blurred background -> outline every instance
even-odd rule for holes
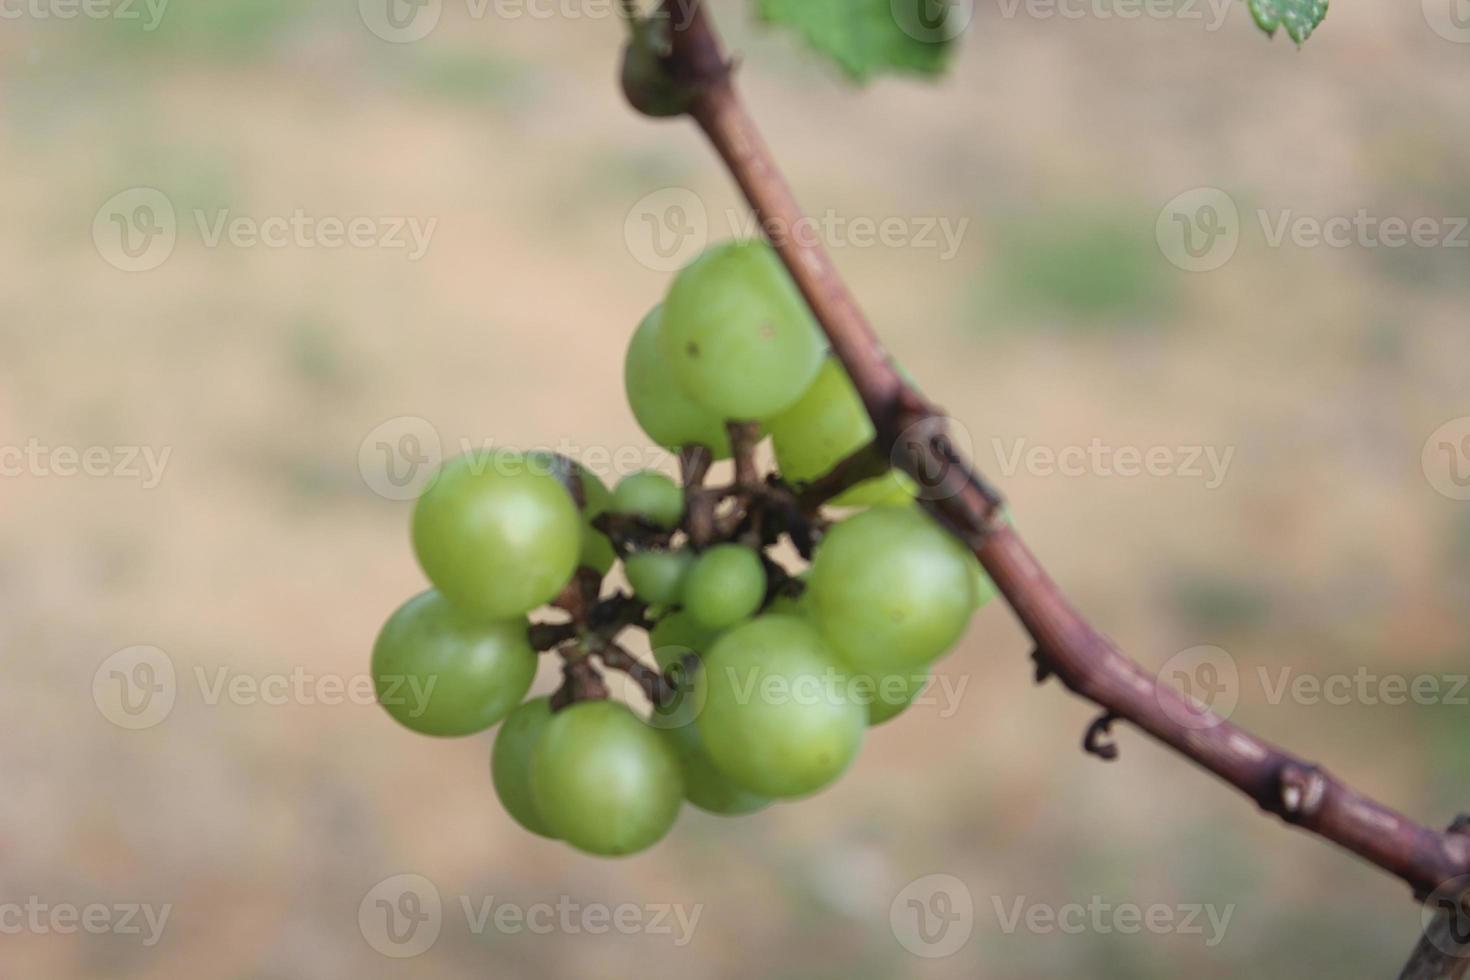
[[[29,0],[6,5],[0,57],[0,629],[7,668],[0,832],[0,975],[8,977],[734,977],[805,978],[1387,976],[1404,962],[1421,920],[1403,884],[1259,815],[1250,803],[1126,728],[1112,766],[1078,751],[1091,708],[1031,679],[1027,640],[1001,603],[985,608],[918,706],[872,735],[854,769],[822,795],[735,821],[687,810],[666,842],[630,860],[597,861],[519,830],[496,802],[486,768],[491,736],[439,742],[399,729],[363,691],[373,635],[391,610],[424,585],[407,543],[413,481],[465,445],[546,446],[581,457],[607,481],[663,459],[636,429],[621,392],[623,345],[678,266],[706,243],[749,230],[727,179],[689,124],[636,118],[613,83],[621,29],[608,3],[435,0],[394,21],[372,2]],[[1099,628],[1245,725],[1436,826],[1470,806],[1470,408],[1464,93],[1470,35],[1449,4],[1338,4],[1305,50],[1260,36],[1241,3],[1163,5],[980,3],[947,79],[850,86],[787,34],[760,27],[742,2],[714,3],[756,116],[889,347],[958,422],[1034,547]]]

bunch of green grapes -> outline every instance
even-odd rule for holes
[[[853,486],[834,501],[849,517],[827,524],[805,570],[786,569],[768,553],[776,538],[747,518],[717,540],[692,533],[687,511],[694,491],[655,471],[634,472],[611,491],[585,467],[550,453],[483,452],[450,461],[436,475],[413,511],[412,546],[432,587],[393,613],[374,646],[372,670],[380,702],[403,726],[431,736],[466,736],[500,725],[491,753],[491,782],[506,811],[524,828],[596,855],[623,855],[646,849],[670,831],[684,802],[717,814],[744,814],[822,790],[849,768],[869,728],[899,715],[924,687],[932,663],[952,648],[992,590],[972,555],[914,504],[910,484],[893,473]],[[702,446],[715,461],[732,457],[731,425],[757,423],[771,438],[781,487],[813,481],[872,440],[874,431],[845,371],[829,356],[799,292],[768,245],[736,241],[714,247],[678,274],[665,300],[639,324],[626,355],[625,384],[632,411],[646,434],[672,451]],[[537,665],[528,616],[555,601],[573,618],[562,627],[565,685],[555,696],[528,698]],[[572,681],[596,660],[657,681],[647,689],[654,704],[644,713]],[[611,656],[626,621],[598,614],[614,602],[635,603],[656,664],[631,668]],[[607,575],[619,559],[633,598],[621,592],[592,604],[563,600]],[[754,510],[761,491],[746,487]]]

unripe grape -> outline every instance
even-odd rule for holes
[[[554,476],[522,455],[498,452],[469,454],[446,463],[417,503],[413,518],[413,541],[418,560],[432,583],[454,604],[481,618],[502,618],[523,615],[557,596],[577,568],[582,546],[582,519],[570,494]]]
[[[660,445],[676,451],[687,445],[703,445],[715,460],[727,459],[732,455],[728,432],[721,418],[698,404],[684,392],[663,352],[662,341],[662,307],[655,307],[640,324],[628,348],[624,368],[625,391],[634,416],[645,433]]]
[[[604,576],[615,562],[616,556],[611,543],[605,535],[592,526],[592,522],[608,509],[611,494],[601,479],[585,466],[559,454],[541,451],[527,453],[527,457],[535,466],[543,466],[561,482],[579,505],[583,518],[582,543],[579,558],[579,566],[591,569]]]
[[[824,347],[816,325],[798,289],[770,246],[760,241],[734,241],[712,247],[677,275],[664,305],[661,344],[674,376],[688,396],[722,419],[763,421],[780,413],[796,401],[816,377]]]
[[[665,474],[650,470],[643,470],[629,475],[620,482],[612,494],[611,509],[617,513],[641,518],[665,530],[676,528],[682,518],[684,510],[683,490]]]
[[[694,555],[687,550],[671,551],[646,551],[630,554],[625,561],[625,571],[629,582],[638,597],[651,605],[666,606],[678,604],[686,578],[694,561]]]
[[[674,718],[674,712],[656,708],[653,724],[661,729],[679,760],[684,781],[686,799],[701,810],[720,815],[745,815],[762,809],[772,802],[770,798],[743,789],[716,767],[705,748],[694,717]],[[690,716],[691,712],[674,710],[679,714]]]
[[[492,781],[499,800],[507,811],[523,828],[544,837],[555,837],[538,809],[532,793],[530,769],[533,750],[543,731],[552,718],[549,697],[540,697],[525,702],[507,716],[496,735],[491,756]]]
[[[716,642],[695,678],[700,711],[696,721],[704,747],[719,771],[745,790],[778,799],[811,794],[837,779],[857,755],[868,723],[867,707],[852,695],[852,680],[812,625],[797,616],[765,615],[731,630]]]
[[[685,611],[664,615],[649,634],[649,642],[656,660],[661,670],[667,671],[689,653],[701,654],[708,651],[721,631],[704,627]]]
[[[810,600],[815,620],[834,650],[855,670],[886,674],[923,668],[953,646],[965,629],[976,603],[973,558],[964,547],[915,506],[873,508],[831,528],[818,548],[810,573]]]
[[[685,610],[699,625],[712,630],[725,629],[749,617],[759,610],[766,594],[767,580],[765,569],[757,552],[738,544],[721,544],[710,549],[699,556],[684,582],[683,601]]]
[[[530,644],[524,617],[500,621],[480,621],[453,607],[440,593],[431,589],[408,601],[389,618],[374,644],[371,668],[378,700],[395,719],[412,730],[434,736],[464,736],[484,730],[504,718],[524,698],[536,672],[537,656]]]
[[[605,700],[576,703],[554,714],[537,741],[532,754],[531,781],[536,808],[554,834],[580,850],[604,856],[627,855],[646,849],[668,833],[676,819],[685,792],[679,762],[666,739],[620,703]]]
[[[829,354],[815,380],[798,401],[767,423],[777,463],[783,478],[792,483],[811,482],[825,475],[846,458],[874,440],[874,429],[861,400],[839,361]],[[908,503],[913,499],[912,484],[901,471],[891,471],[850,488],[831,501],[834,506],[861,506],[885,503]]]

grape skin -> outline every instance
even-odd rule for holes
[[[486,622],[476,620],[455,609],[438,591],[429,590],[408,601],[388,619],[373,648],[371,669],[379,702],[400,724],[423,734],[445,737],[467,736],[491,727],[516,707],[529,689],[536,670],[537,656],[530,646],[525,618]]]
[[[678,759],[665,738],[619,702],[596,700],[576,703],[554,714],[532,750],[531,783],[536,807],[554,834],[580,850],[603,856],[627,855],[646,849],[665,836],[675,823],[685,793]]]
[[[611,494],[601,479],[585,466],[559,454],[543,451],[527,453],[527,459],[536,466],[544,466],[572,495],[575,503],[579,491],[583,502],[581,509],[583,518],[582,545],[579,557],[580,566],[590,569],[605,576],[617,559],[609,538],[592,526],[592,522],[609,508]]]
[[[752,549],[736,544],[722,544],[702,553],[689,572],[684,584],[683,601],[685,610],[699,625],[712,630],[725,629],[753,615],[760,607],[766,594],[767,584],[766,572],[759,555]]]
[[[690,398],[723,420],[765,421],[795,403],[815,378],[825,349],[814,320],[791,278],[770,246],[760,241],[732,241],[711,248],[676,276],[663,308],[661,346],[677,383]]]
[[[837,779],[858,754],[868,722],[867,707],[852,695],[852,680],[814,628],[802,618],[767,614],[729,631],[716,642],[696,677],[696,692],[701,709],[696,721],[704,746],[718,769],[745,790],[774,798],[793,798],[813,793]]]
[[[662,473],[646,470],[631,474],[622,480],[612,494],[611,507],[617,513],[641,518],[665,530],[676,528],[682,518],[684,509],[683,490],[671,479]]]
[[[881,674],[907,671],[927,666],[957,642],[976,606],[974,560],[968,551],[915,506],[874,508],[833,527],[818,548],[810,574],[809,600],[817,624],[839,655],[854,669]]]
[[[664,356],[662,345],[662,307],[655,307],[640,324],[629,346],[624,365],[624,383],[626,395],[635,418],[645,433],[658,444],[675,451],[687,445],[701,445],[710,451],[714,460],[729,459],[732,452],[727,430],[719,417],[700,406],[684,392],[674,376],[672,367]]]
[[[531,759],[534,748],[552,717],[549,697],[539,697],[525,702],[507,716],[496,735],[491,756],[492,781],[498,798],[511,817],[524,828],[540,836],[556,838],[536,805],[531,786]]]
[[[841,364],[833,356],[827,356],[816,378],[799,400],[767,424],[778,466],[784,478],[791,483],[811,482],[825,475],[846,458],[873,440],[875,432],[864,406]],[[908,503],[914,498],[908,478],[898,471],[891,471],[850,488],[831,501],[833,506],[850,507],[891,503]]]
[[[412,535],[416,554],[429,579],[453,604],[484,619],[523,615],[556,597],[575,571],[582,551],[583,521],[570,494],[556,478],[527,457],[508,453],[479,453],[460,457],[445,464],[414,508]]]
[[[651,605],[668,606],[677,604],[680,600],[684,584],[695,559],[691,552],[682,550],[674,552],[654,551],[639,552],[629,555],[625,561],[625,573],[636,595]]]

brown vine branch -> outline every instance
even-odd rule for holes
[[[1421,898],[1449,880],[1470,874],[1470,837],[1434,831],[1350,788],[1321,769],[1215,716],[1200,714],[1196,704],[1121,653],[1074,609],[1014,529],[1001,518],[1001,497],[960,457],[945,434],[942,412],[903,380],[822,246],[805,236],[783,233],[772,241],[854,384],[875,426],[877,450],[917,481],[925,508],[970,546],[1037,645],[1038,673],[1056,675],[1070,690],[1102,707],[1113,719],[1127,721],[1248,795],[1264,810],[1335,843],[1405,881]],[[662,63],[669,79],[687,88],[692,99],[688,113],[705,133],[744,194],[763,230],[800,228],[805,217],[736,90],[729,64],[701,0],[664,0],[661,10],[674,26],[671,48]],[[1448,978],[1455,966],[1447,957],[1437,968]]]

